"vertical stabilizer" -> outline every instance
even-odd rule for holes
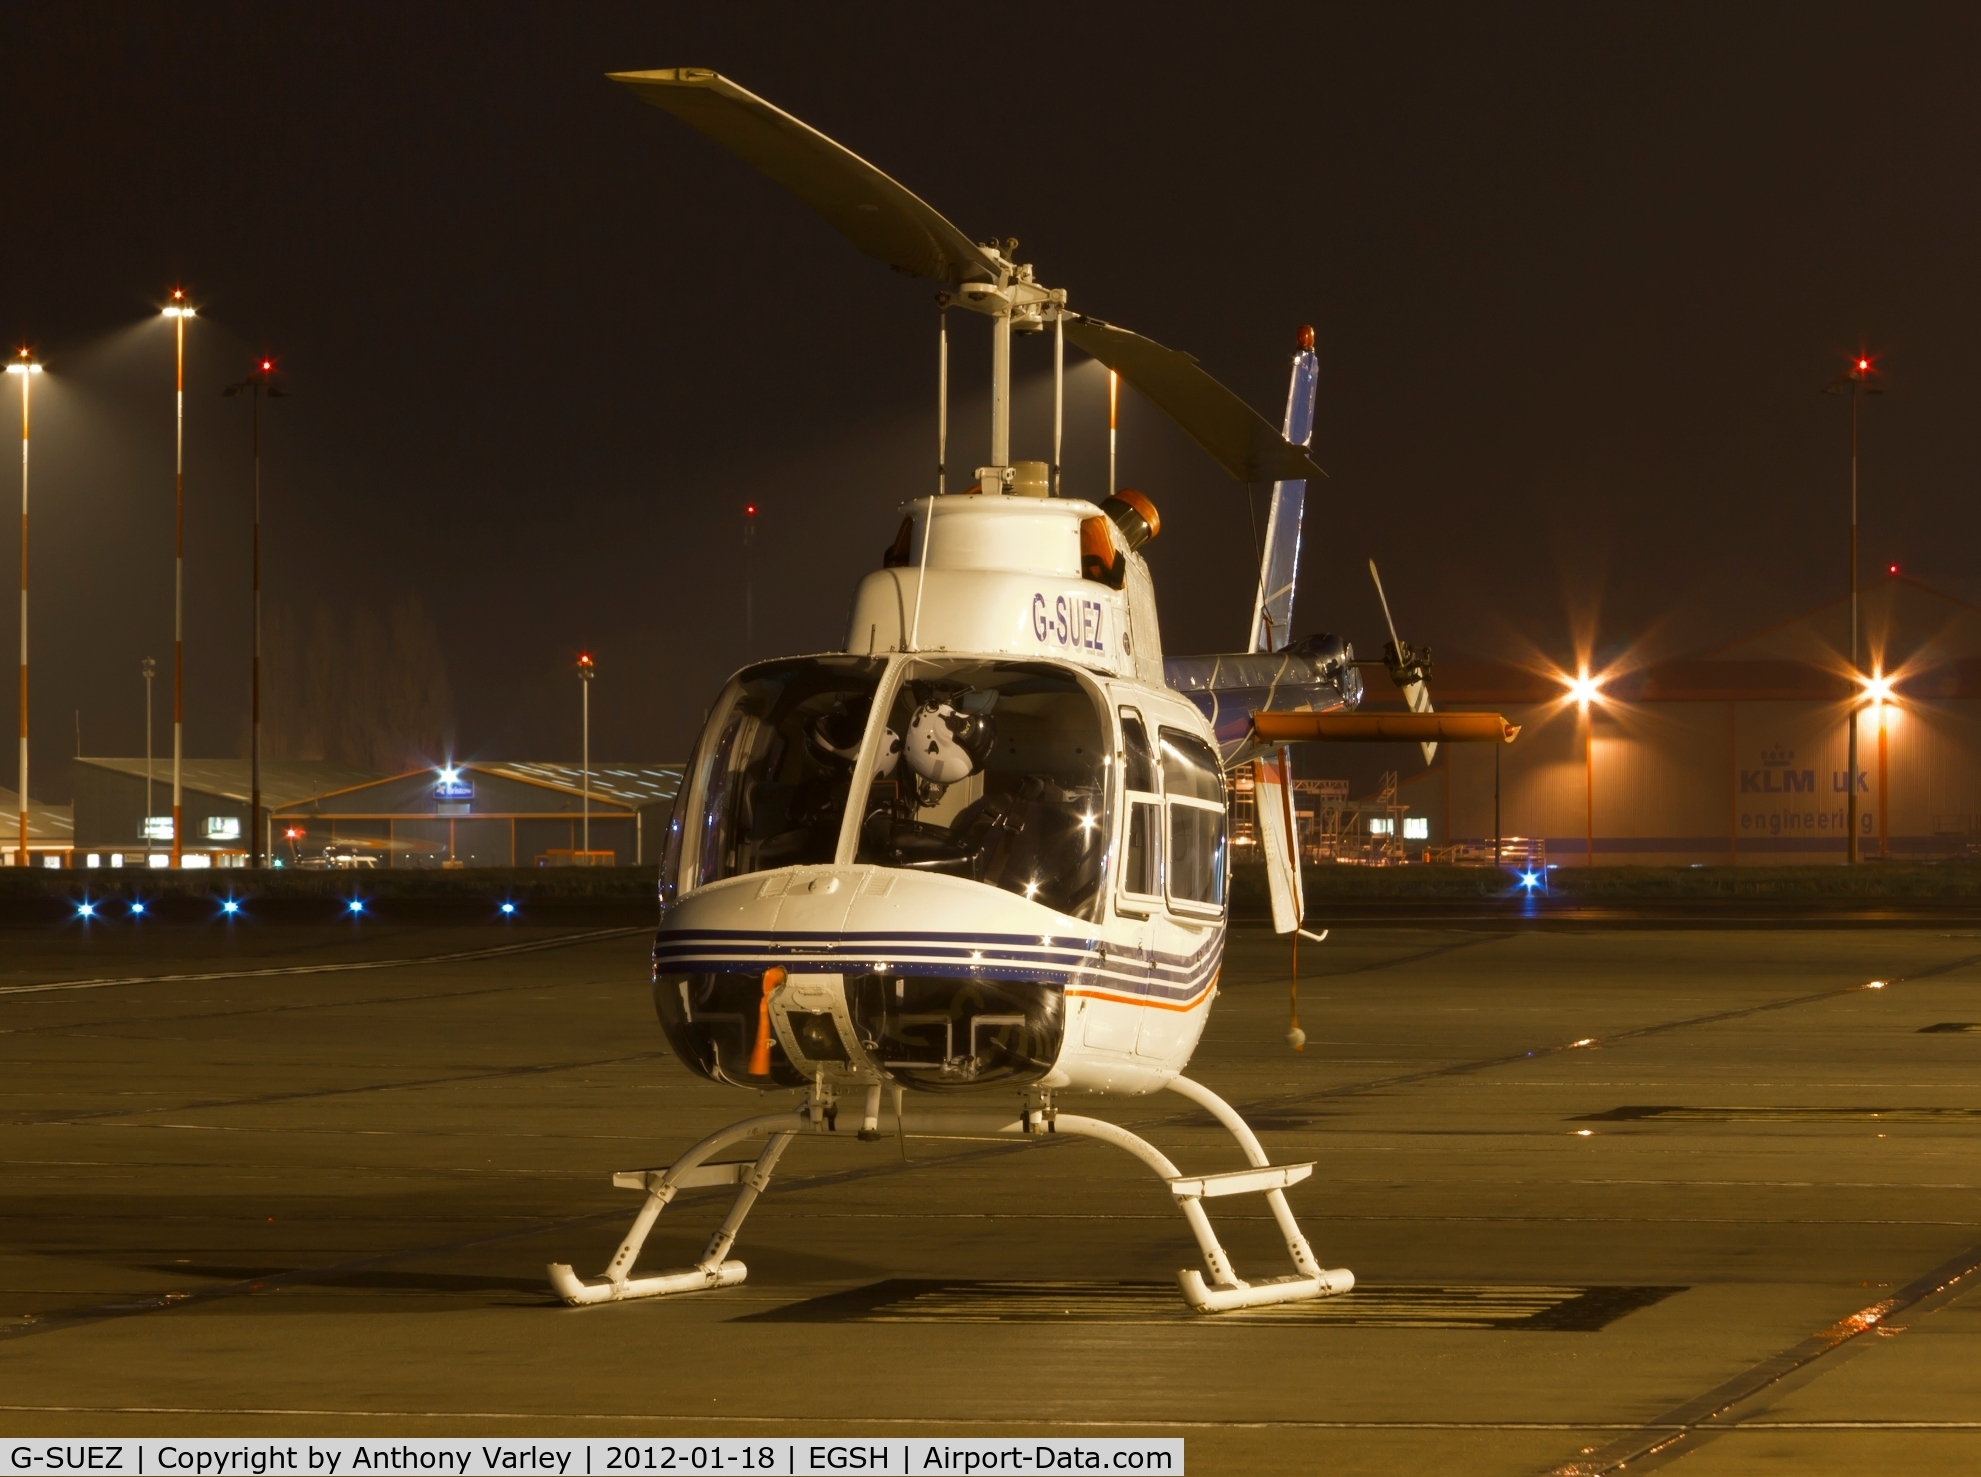
[[[1247,651],[1255,653],[1277,651],[1292,642],[1292,609],[1300,545],[1306,480],[1275,482],[1273,490]],[[1303,325],[1298,334],[1298,351],[1294,357],[1282,435],[1289,444],[1304,447],[1311,441],[1318,379],[1313,329]]]

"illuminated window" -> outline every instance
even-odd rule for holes
[[[1406,840],[1428,840],[1428,818],[1422,817],[1407,817],[1404,821],[1403,835]]]
[[[1389,836],[1394,834],[1394,819],[1389,817],[1374,817],[1369,820],[1369,834],[1380,836]]]
[[[238,840],[242,833],[241,820],[237,817],[208,816],[205,822],[205,837],[210,840]]]
[[[143,839],[155,841],[170,841],[173,836],[173,821],[170,815],[144,817],[141,826],[140,834]]]

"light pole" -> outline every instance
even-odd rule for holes
[[[150,818],[153,812],[153,712],[152,695],[156,664],[153,658],[145,656],[140,664],[145,687],[145,710],[146,714],[145,735],[146,772],[145,812],[143,827],[146,844],[147,864],[151,853]]]
[[[753,594],[754,572],[754,537],[756,524],[757,506],[752,502],[745,505],[743,539],[744,555],[746,654],[753,651]]]
[[[1873,368],[1868,356],[1859,355],[1849,368],[1825,386],[1825,393],[1847,395],[1850,403],[1850,498],[1849,519],[1850,677],[1853,690],[1847,717],[1846,823],[1847,835],[1846,865],[1859,861],[1857,813],[1858,762],[1858,720],[1863,682],[1859,657],[1858,488],[1858,401],[1860,394],[1879,394],[1883,389],[1868,380]]]
[[[589,835],[589,688],[595,673],[594,663],[588,654],[581,654],[578,663],[578,670],[581,682],[581,786],[583,814],[582,845],[585,866],[591,865]]]
[[[1568,684],[1568,698],[1577,704],[1585,743],[1585,817],[1586,821],[1585,866],[1592,866],[1594,849],[1593,802],[1594,763],[1592,704],[1601,701],[1601,678],[1591,678],[1585,666]]]
[[[34,375],[43,371],[41,365],[33,360],[29,350],[23,347],[6,372],[20,377],[22,398],[22,480],[20,629],[19,751],[18,762],[19,805],[18,830],[19,866],[29,866],[29,721],[28,562],[31,383]]]
[[[288,393],[272,382],[273,362],[265,357],[250,376],[225,388],[223,394],[230,397],[247,390],[252,399],[253,496],[253,529],[251,563],[252,610],[251,757],[250,869],[257,869],[263,865],[259,767],[261,717],[260,650],[260,602],[259,557],[261,496],[259,438],[259,406],[264,393],[271,398],[282,398]]]
[[[195,309],[186,302],[183,288],[174,288],[171,303],[163,309],[163,314],[174,321],[176,345],[175,416],[175,573],[174,620],[172,832],[170,862],[175,869],[182,865],[183,661],[183,549],[184,507],[183,488],[184,328],[186,320],[196,315]]]

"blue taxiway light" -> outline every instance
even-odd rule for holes
[[[348,911],[353,914],[361,914],[364,910],[364,904],[362,900],[353,898],[349,903]]]
[[[500,906],[500,911],[505,915],[513,915],[516,911],[516,905],[511,902],[503,902]]]
[[[137,916],[142,916],[146,910],[145,904],[141,901],[134,901],[130,906],[129,910],[132,915]]]
[[[1539,873],[1530,871],[1519,874],[1521,885],[1531,890],[1538,885],[1541,879]]]
[[[223,913],[231,916],[237,914],[240,906],[237,901],[231,899],[223,900],[222,907]]]
[[[83,902],[78,907],[78,916],[85,918],[93,918],[96,914],[96,906],[90,902]]]

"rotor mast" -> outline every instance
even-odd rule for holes
[[[1013,237],[1001,243],[994,240],[980,246],[997,273],[995,280],[962,282],[949,301],[992,318],[992,357],[990,465],[979,469],[981,483],[997,482],[1000,491],[1013,484],[1011,445],[1011,334],[1040,332],[1050,324],[1056,328],[1066,309],[1067,291],[1047,288],[1035,281],[1032,266],[1012,259],[1019,242]],[[1063,375],[1055,374],[1054,428],[1063,422]],[[1053,465],[1057,471],[1058,448],[1055,443]]]

